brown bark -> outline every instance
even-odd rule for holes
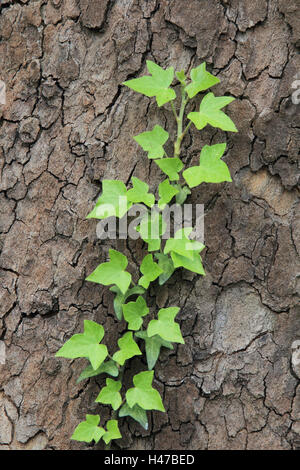
[[[151,288],[150,306],[181,305],[179,317],[186,344],[164,352],[156,369],[156,386],[163,394],[167,414],[153,412],[147,433],[131,421],[122,423],[123,438],[115,444],[128,449],[292,449],[300,448],[300,369],[295,359],[299,351],[294,341],[300,338],[299,296],[299,209],[297,187],[299,175],[299,106],[291,102],[292,84],[300,70],[299,50],[300,12],[298,0],[169,0],[3,0],[0,18],[0,77],[7,86],[7,104],[0,107],[0,231],[0,333],[6,347],[6,362],[0,366],[0,449],[76,449],[89,447],[69,440],[72,431],[86,413],[100,413],[106,419],[108,410],[94,403],[101,379],[75,382],[86,361],[58,359],[53,356],[65,340],[82,329],[83,319],[94,319],[104,325],[109,345],[114,344],[122,327],[116,325],[112,312],[112,297],[110,291],[83,280],[105,257],[109,243],[101,243],[96,236],[96,222],[85,219],[100,191],[100,180],[120,178],[127,183],[132,174],[148,182],[154,191],[162,176],[131,137],[161,122],[174,137],[175,128],[169,105],[158,109],[154,101],[120,86],[124,80],[146,73],[146,58],[161,64],[187,70],[205,60],[209,69],[223,81],[213,91],[218,95],[229,93],[237,98],[228,109],[240,132],[230,136],[207,127],[202,133],[194,129],[184,142],[183,160],[195,164],[203,144],[228,141],[227,161],[234,183],[202,186],[194,190],[191,201],[206,204],[205,231],[205,278],[178,272],[165,286]],[[141,244],[123,243],[134,273],[135,259],[141,258]],[[128,377],[141,368],[140,361],[133,361]]]

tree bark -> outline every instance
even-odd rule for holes
[[[54,358],[55,352],[73,333],[82,331],[84,318],[101,322],[106,330],[105,342],[112,350],[124,325],[115,322],[110,289],[86,282],[85,277],[101,262],[105,261],[109,245],[123,250],[130,260],[130,270],[136,275],[136,262],[142,258],[144,246],[138,241],[100,241],[96,235],[96,221],[85,219],[101,190],[101,179],[122,179],[126,184],[133,174],[148,183],[155,192],[162,176],[131,137],[161,123],[173,137],[176,129],[170,104],[158,109],[154,100],[134,93],[121,85],[124,80],[146,74],[146,59],[187,71],[206,60],[208,69],[222,80],[213,90],[216,95],[229,94],[237,98],[227,109],[240,131],[233,135],[207,127],[201,133],[192,126],[184,141],[182,159],[190,165],[197,163],[202,145],[226,141],[229,147],[225,158],[234,182],[197,187],[188,202],[205,204],[205,277],[178,272],[163,286],[153,285],[148,299],[151,309],[178,304],[185,345],[164,351],[155,371],[155,387],[162,393],[167,413],[152,412],[148,432],[126,419],[121,426],[122,438],[113,446],[128,449],[300,449],[300,351],[299,278],[299,204],[297,186],[299,177],[300,107],[292,98],[293,84],[300,76],[299,44],[300,12],[298,0],[160,0],[2,0],[0,20],[0,77],[6,85],[6,105],[0,105],[0,334],[0,449],[83,449],[91,447],[70,440],[71,433],[87,412],[108,418],[108,408],[94,403],[103,379],[95,378],[75,384],[87,361]],[[128,384],[135,371],[145,369],[140,360],[133,360],[125,375]],[[172,154],[172,142],[167,143],[167,153]]]

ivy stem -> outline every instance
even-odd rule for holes
[[[123,377],[125,368],[125,364],[119,368],[118,382],[119,380],[122,384],[123,382]],[[110,419],[114,420],[117,419],[118,415],[118,410],[113,410]],[[105,445],[105,450],[110,450],[111,446],[111,440],[109,443]]]
[[[171,106],[176,122],[178,122],[178,118],[175,108],[173,101],[171,101]]]
[[[182,140],[184,136],[188,129],[189,125],[187,127],[183,133],[183,119],[185,107],[188,101],[188,99],[187,95],[185,91],[185,86],[181,84],[181,104],[179,114],[177,118],[177,138],[174,144],[174,157],[179,157],[180,155],[180,149]]]

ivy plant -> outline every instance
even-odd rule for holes
[[[158,187],[158,199],[150,192],[148,184],[135,177],[131,177],[131,187],[127,188],[121,180],[103,180],[102,193],[87,218],[104,219],[112,216],[122,218],[134,203],[143,204],[146,214],[136,228],[148,249],[139,267],[140,275],[136,286],[127,270],[128,262],[127,257],[114,249],[109,249],[109,261],[101,263],[85,280],[109,287],[114,296],[114,309],[117,320],[127,324],[127,329],[118,340],[118,349],[112,352],[109,343],[105,343],[105,334],[103,326],[93,321],[85,320],[83,333],[73,335],[59,350],[55,356],[73,359],[85,357],[89,363],[79,376],[78,382],[102,374],[106,374],[106,382],[94,401],[111,408],[111,417],[101,428],[99,415],[88,415],[75,429],[71,439],[87,442],[103,440],[108,450],[112,441],[122,437],[119,428],[119,420],[128,417],[138,422],[143,428],[148,429],[148,412],[154,410],[166,412],[160,394],[153,386],[154,368],[162,348],[174,349],[174,344],[184,344],[179,322],[175,321],[180,309],[176,305],[160,309],[155,316],[147,305],[147,291],[151,283],[156,282],[163,286],[177,268],[184,268],[200,275],[205,275],[200,253],[204,248],[203,244],[190,239],[192,227],[179,230],[163,244],[162,237],[166,229],[162,214],[163,208],[172,201],[182,205],[193,188],[203,183],[218,183],[231,181],[230,171],[222,158],[226,150],[226,143],[204,146],[201,151],[198,165],[186,168],[181,158],[181,144],[191,125],[200,130],[208,125],[225,131],[238,132],[233,122],[223,109],[235,99],[229,96],[217,97],[209,91],[202,97],[198,110],[185,114],[187,104],[199,94],[205,92],[218,83],[219,79],[207,71],[205,62],[191,70],[189,79],[182,70],[175,73],[173,67],[165,69],[151,61],[147,61],[148,75],[126,81],[123,85],[150,98],[155,97],[158,106],[169,105],[176,120],[177,131],[173,146],[173,155],[168,156],[164,147],[169,138],[169,133],[159,125],[133,137],[147,154],[148,158],[154,161],[164,176]],[[131,358],[142,355],[145,349],[148,370],[137,373],[133,378],[132,388],[127,389],[123,380],[124,370]],[[175,101],[179,87],[180,93],[180,107],[176,109]],[[149,218],[149,211],[156,203],[157,210]]]

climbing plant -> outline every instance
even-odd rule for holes
[[[187,114],[188,123],[184,126],[186,104],[199,93],[207,90],[221,81],[207,71],[205,62],[192,70],[188,79],[183,71],[176,72],[176,84],[180,89],[180,107],[177,111],[174,102],[177,96],[172,84],[174,80],[174,70],[172,66],[165,70],[150,60],[146,62],[150,75],[126,81],[123,85],[150,98],[154,96],[159,107],[170,103],[177,125],[173,156],[168,157],[164,146],[169,138],[168,132],[159,125],[150,130],[133,137],[166,176],[158,187],[158,199],[150,193],[148,184],[135,177],[130,178],[132,186],[129,190],[121,180],[104,180],[101,194],[94,208],[87,217],[102,220],[112,216],[122,218],[134,203],[144,206],[145,212],[136,228],[148,248],[139,268],[141,275],[136,285],[127,269],[128,261],[124,254],[113,249],[109,249],[109,261],[101,264],[87,277],[86,281],[109,286],[114,295],[114,309],[117,320],[127,322],[127,331],[118,339],[118,351],[110,351],[102,341],[105,335],[103,326],[91,320],[85,320],[83,333],[73,335],[57,352],[55,356],[73,359],[83,357],[89,359],[89,364],[80,375],[78,381],[102,374],[110,376],[94,401],[112,407],[111,415],[104,427],[100,426],[100,415],[89,415],[76,427],[71,439],[87,442],[104,440],[107,449],[113,440],[121,438],[118,419],[129,416],[147,430],[148,426],[147,411],[155,410],[166,412],[160,394],[153,386],[154,368],[162,348],[173,349],[173,343],[184,343],[179,324],[175,319],[180,309],[176,305],[160,309],[155,317],[148,321],[149,309],[146,302],[148,285],[157,280],[161,286],[167,281],[176,269],[181,267],[201,275],[205,275],[200,254],[205,245],[190,238],[192,227],[180,229],[163,244],[163,236],[166,230],[163,214],[164,209],[172,200],[182,206],[193,188],[203,183],[218,183],[232,180],[226,162],[221,159],[226,149],[226,143],[204,146],[200,154],[199,164],[185,169],[181,157],[181,144],[192,123],[199,131],[208,125],[227,131],[237,132],[235,125],[222,109],[235,99],[229,96],[217,97],[210,91],[201,100],[199,109]],[[133,376],[133,385],[126,390],[123,380],[124,369],[131,358],[142,355],[141,346],[144,342],[148,369]]]

